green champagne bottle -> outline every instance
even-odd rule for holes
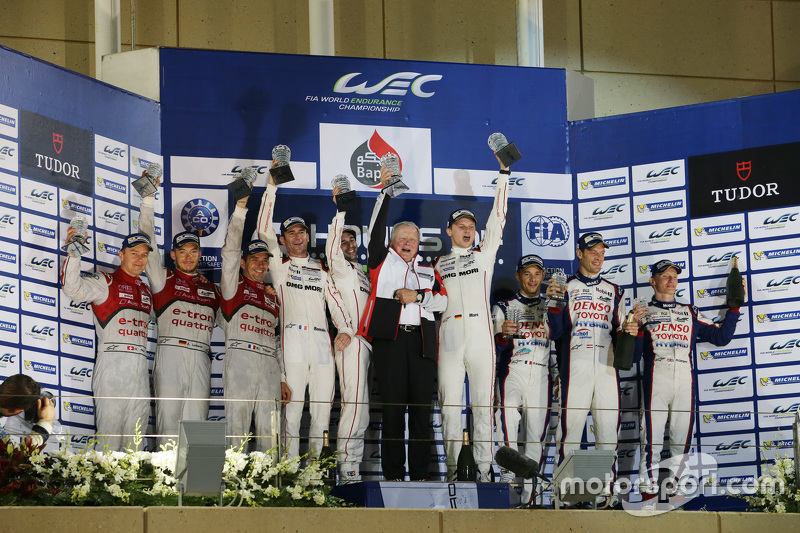
[[[728,276],[726,286],[727,295],[726,296],[726,303],[729,308],[740,308],[744,303],[744,290],[742,276],[738,268],[738,260],[736,256],[733,256],[731,264],[731,270]]]
[[[613,365],[616,370],[631,370],[635,348],[635,341],[634,336],[624,331],[618,336],[615,348]],[[628,322],[634,320],[633,315],[633,311],[630,311],[623,325]]]
[[[477,480],[477,469],[470,442],[468,429],[463,429],[463,435],[462,446],[457,461],[457,468],[456,472],[457,476],[457,481],[474,482]]]
[[[329,438],[329,433],[326,429],[323,433],[323,441],[318,460],[321,462],[326,461],[323,472],[323,480],[325,484],[331,486],[336,484],[336,464],[335,455],[330,445]]]

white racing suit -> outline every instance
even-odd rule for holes
[[[247,209],[237,206],[229,222],[225,243],[221,251],[222,258],[221,289],[222,300],[218,314],[218,324],[224,329],[226,340],[226,349],[223,373],[226,419],[230,445],[240,447],[250,431],[251,418],[254,422],[256,434],[255,439],[257,450],[266,451],[277,445],[272,437],[279,433],[281,382],[285,381],[280,341],[276,333],[278,325],[278,304],[275,297],[265,292],[265,283],[246,279],[240,272],[242,234]]]
[[[356,336],[344,351],[335,351],[334,358],[339,377],[341,400],[341,410],[337,435],[337,453],[341,471],[349,478],[360,479],[359,466],[363,458],[365,432],[369,422],[368,372],[371,346],[362,336]],[[370,281],[362,265],[348,261],[344,256],[341,247],[341,238],[345,220],[345,212],[338,212],[331,223],[326,244],[326,255],[331,276],[349,316],[355,321],[359,319],[369,297],[370,289]]]
[[[551,330],[551,338],[558,339],[558,365],[561,382],[561,441],[558,452],[558,462],[563,461],[572,450],[579,449],[588,411],[592,412],[596,449],[616,451],[611,473],[611,484],[616,476],[616,455],[620,414],[619,409],[619,376],[613,365],[614,344],[621,324],[626,316],[623,289],[612,283],[599,277],[590,278],[577,273],[567,281],[567,306],[563,309],[549,308],[548,319]]]
[[[146,284],[138,277],[134,278],[119,268],[111,274],[97,273],[83,278],[80,273],[81,259],[68,256],[64,262],[61,277],[62,288],[66,296],[77,302],[91,302],[98,341],[96,359],[92,377],[92,390],[95,397],[95,419],[99,440],[97,447],[106,447],[111,451],[121,451],[132,442],[138,428],[140,433],[144,433],[148,425],[150,388],[146,346],[148,335],[148,326],[152,311],[152,294]],[[115,400],[114,396],[127,398]]]
[[[701,314],[695,306],[674,302],[663,302],[653,299],[648,306],[648,316],[651,323],[644,328],[642,389],[643,397],[641,420],[640,493],[655,493],[658,489],[658,465],[661,461],[666,424],[669,419],[669,448],[676,467],[680,456],[690,451],[695,407],[692,355],[697,341],[706,342],[719,346],[727,345],[733,337],[740,314],[738,309],[729,309],[722,323],[718,325]]]
[[[270,275],[280,301],[280,321],[283,331],[281,338],[287,385],[292,391],[292,401],[286,406],[284,431],[289,457],[296,457],[299,453],[300,425],[306,388],[309,392],[311,421],[309,436],[309,452],[318,453],[322,446],[322,433],[329,428],[331,407],[334,395],[335,371],[331,341],[327,325],[326,306],[339,333],[354,335],[351,320],[325,266],[319,260],[308,257],[302,258],[282,257],[272,222],[274,210],[276,187],[268,183],[262,202],[258,220],[259,237],[266,242],[272,254],[269,267]]]
[[[483,240],[480,245],[472,249],[454,247],[450,253],[439,258],[434,266],[448,297],[447,307],[442,315],[439,336],[438,378],[448,479],[454,479],[457,459],[462,445],[462,417],[465,373],[468,377],[473,426],[473,450],[482,481],[489,481],[493,452],[493,397],[495,382],[495,352],[492,320],[489,300],[495,260],[501,242],[507,207],[508,176],[500,173],[497,181],[495,197]]]
[[[158,331],[158,342],[153,373],[154,389],[157,400],[156,409],[156,430],[159,435],[159,444],[166,444],[170,439],[177,440],[180,420],[206,420],[208,416],[211,365],[210,356],[211,337],[219,304],[219,290],[212,282],[202,280],[199,274],[189,275],[177,270],[168,270],[161,262],[160,254],[154,252],[149,255],[146,270],[151,289],[154,295],[154,306]],[[140,231],[150,237],[151,242],[155,242],[153,196],[148,196],[141,202]],[[185,398],[189,400],[165,400],[160,398]]]
[[[524,454],[541,466],[544,442],[549,424],[553,381],[551,367],[550,331],[547,321],[547,311],[542,298],[527,298],[518,292],[514,297],[497,303],[493,308],[494,331],[497,345],[497,367],[499,406],[495,415],[499,443],[517,450],[521,409],[524,422]],[[505,339],[501,329],[509,307],[521,308],[519,333],[525,336],[521,339]],[[526,480],[523,488],[522,501],[527,503],[532,497],[533,481]]]

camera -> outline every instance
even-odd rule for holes
[[[24,418],[28,421],[34,424],[38,422],[39,418],[38,413],[39,401],[37,400],[34,404],[26,409],[24,413]],[[38,399],[44,399],[48,401],[56,408],[56,403],[54,397],[52,393],[48,391],[42,391],[41,395]]]

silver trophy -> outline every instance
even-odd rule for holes
[[[398,155],[390,151],[383,155],[380,160],[381,166],[389,168],[392,174],[391,178],[383,189],[389,197],[395,197],[409,190],[408,186],[402,182],[402,176],[400,168],[400,161]]]
[[[73,236],[61,249],[73,257],[78,258],[91,249],[86,244],[86,234],[88,227],[88,221],[83,215],[76,215],[70,222],[70,228],[75,228],[75,233]]]
[[[551,298],[547,298],[546,306],[556,308],[564,308],[566,304],[566,299],[563,293],[567,280],[566,274],[561,270],[556,270],[551,274],[550,281],[551,285],[556,284],[559,288],[559,295]]]
[[[252,167],[245,167],[240,172],[238,177],[232,182],[227,185],[236,202],[237,201],[250,195],[254,184],[257,178],[257,171]]]
[[[293,175],[289,164],[291,157],[291,151],[289,147],[285,145],[276,145],[272,151],[272,158],[276,161],[276,166],[270,169],[270,173],[276,185],[278,185],[292,181],[295,179]]]
[[[142,198],[156,193],[158,180],[163,174],[163,167],[157,163],[150,163],[146,169],[143,176],[134,181],[132,184]]]
[[[338,174],[332,179],[331,183],[333,190],[340,186],[341,190],[336,196],[335,199],[338,211],[347,211],[352,209],[355,205],[356,192],[351,189],[349,178],[343,174]]]
[[[509,335],[504,335],[504,338],[511,339],[525,339],[524,335],[519,332],[519,325],[521,318],[522,311],[519,307],[513,306],[509,306],[506,311],[506,319],[514,323],[518,329],[517,332]]]
[[[505,136],[501,133],[497,132],[490,135],[488,139],[488,145],[499,158],[505,167],[509,167],[513,163],[520,159],[522,155],[513,143],[509,143]]]
[[[637,297],[633,302],[633,307],[641,306],[645,309],[646,313],[640,320],[641,326],[647,326],[654,323],[653,317],[650,311],[649,306],[649,301],[644,297]]]

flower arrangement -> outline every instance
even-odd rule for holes
[[[759,477],[756,483],[755,492],[751,495],[741,495],[749,503],[749,510],[773,513],[795,513],[800,512],[800,491],[795,474],[794,460],[785,456],[781,458],[776,458],[773,464],[768,465],[767,473]]]
[[[173,475],[176,461],[176,450],[171,445],[157,452],[138,451],[106,452],[87,449],[78,453],[63,449],[50,453],[42,453],[42,446],[34,447],[24,442],[18,445],[4,439],[0,443],[0,505],[116,505],[149,506],[178,505],[178,493]],[[336,507],[344,505],[341,500],[330,495],[330,487],[324,483],[323,473],[333,459],[309,460],[306,468],[300,468],[303,457],[275,459],[270,452],[245,452],[228,449],[222,476],[225,487],[223,494],[223,505],[272,506],[315,506]],[[185,496],[183,505],[211,506],[219,504],[219,498]]]

